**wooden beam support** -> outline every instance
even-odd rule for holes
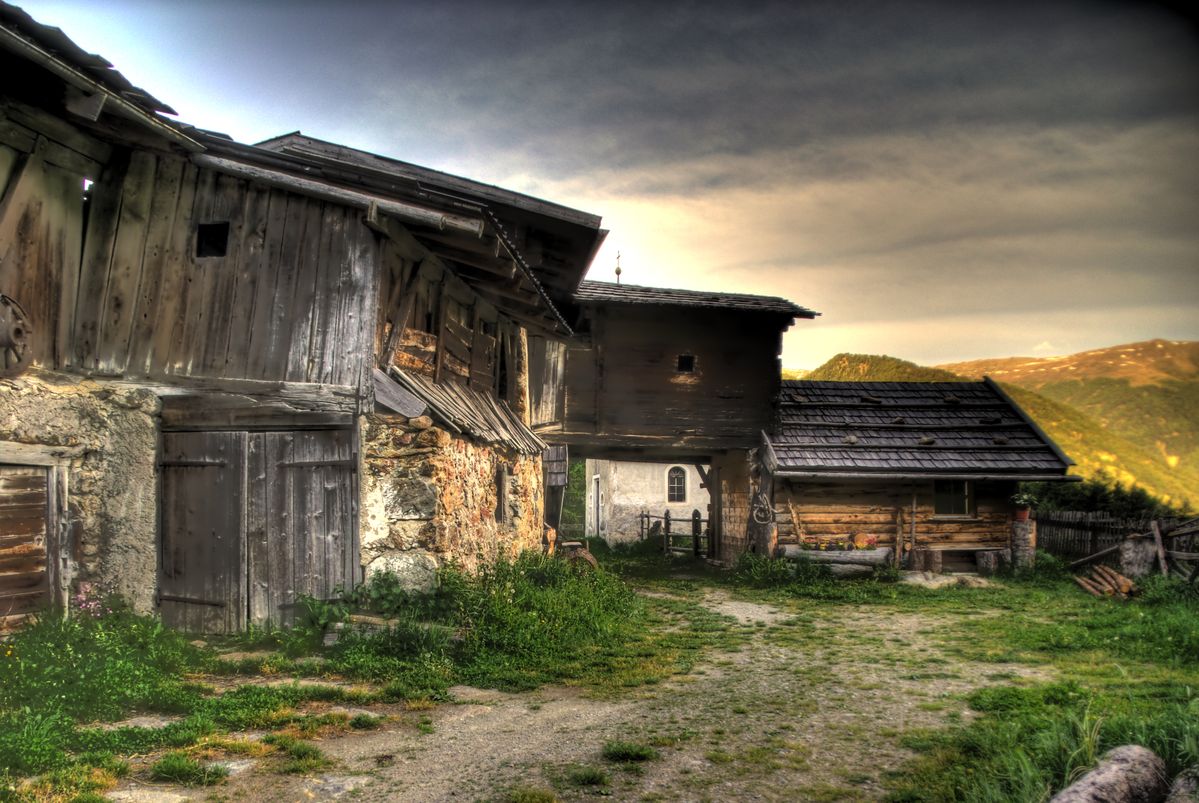
[[[1153,533],[1156,551],[1162,576],[1169,577],[1169,572],[1160,526],[1157,520],[1151,521],[1151,529]]]

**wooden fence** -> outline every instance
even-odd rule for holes
[[[661,538],[663,553],[668,554],[690,554],[694,557],[712,557],[712,541],[707,519],[702,518],[699,510],[695,508],[689,518],[674,518],[668,509],[661,517],[644,511],[638,515],[641,541],[651,538]]]
[[[1076,558],[1093,554],[1118,544],[1130,535],[1147,532],[1150,528],[1151,517],[1129,518],[1117,518],[1103,512],[1077,511],[1047,511],[1037,513],[1037,547],[1057,556],[1065,558]],[[1158,519],[1161,526],[1168,526],[1178,523],[1178,519]]]

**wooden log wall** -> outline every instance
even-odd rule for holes
[[[364,388],[371,355],[377,243],[358,210],[255,184],[199,168],[177,157],[135,150],[127,159],[115,158],[94,185],[80,273],[78,300],[72,313],[69,367],[108,376],[162,379],[179,376],[297,382]],[[209,226],[207,241],[199,243],[200,225]]]
[[[705,438],[755,442],[761,430],[770,428],[773,398],[779,385],[778,352],[782,325],[777,318],[728,310],[685,309],[614,304],[588,307],[591,343],[571,343],[567,359],[567,429],[605,434]],[[690,358],[692,371],[679,371],[679,357]]]
[[[894,546],[898,536],[904,551],[910,549],[913,539],[916,547],[937,550],[969,550],[1006,548],[1009,539],[1010,511],[1009,499],[1015,484],[982,482],[975,485],[976,511],[971,517],[938,516],[933,509],[933,481],[862,480],[826,481],[781,479],[776,482],[774,498],[775,517],[781,544],[797,544],[806,541],[817,544],[851,540],[855,535],[877,538],[878,546]],[[913,495],[915,499],[915,512],[913,517]]]

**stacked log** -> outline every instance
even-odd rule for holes
[[[1124,599],[1129,599],[1140,591],[1132,580],[1107,566],[1097,565],[1092,570],[1090,577],[1078,576],[1074,578],[1075,582],[1086,591],[1096,597],[1112,597]]]

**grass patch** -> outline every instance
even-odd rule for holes
[[[299,740],[287,734],[269,734],[261,741],[276,748],[284,760],[278,767],[278,771],[287,774],[304,774],[320,770],[331,766],[333,762],[327,758],[317,746],[309,742]]]
[[[177,751],[167,753],[152,765],[150,772],[151,778],[157,781],[175,783],[187,786],[207,786],[214,785],[224,780],[228,774],[228,769],[215,765],[206,765],[186,753]]]
[[[605,759],[619,763],[638,763],[657,759],[660,755],[657,750],[649,745],[635,742],[614,740],[606,742],[602,749],[602,754]]]
[[[521,786],[509,790],[499,799],[505,803],[557,803],[559,799],[553,791],[538,787]]]

